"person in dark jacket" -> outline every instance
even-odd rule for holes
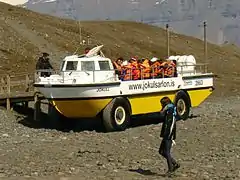
[[[48,69],[52,70],[53,68],[48,57],[49,55],[49,54],[44,52],[42,56],[40,57],[39,58],[36,65],[36,70],[50,70]],[[51,72],[41,72],[41,76],[50,76]]]
[[[180,164],[177,163],[175,159],[171,156],[171,150],[172,144],[175,144],[176,134],[176,123],[177,117],[176,108],[175,106],[168,97],[164,97],[160,102],[162,106],[162,110],[160,112],[161,114],[164,118],[164,122],[163,122],[160,136],[162,139],[162,141],[159,150],[159,154],[166,158],[168,166],[168,170],[166,174],[167,175],[171,175],[172,171],[173,172],[180,167]]]

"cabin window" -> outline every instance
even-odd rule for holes
[[[109,61],[99,61],[99,64],[100,70],[107,71],[105,70],[110,70],[110,68]]]
[[[78,61],[68,61],[67,60],[66,71],[71,70],[75,70],[76,72],[77,68]]]
[[[82,61],[81,64],[81,70],[84,71],[95,71],[95,66],[94,61]]]

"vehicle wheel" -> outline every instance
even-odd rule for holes
[[[181,91],[177,93],[175,99],[175,105],[177,109],[177,114],[180,119],[184,120],[188,119],[190,111],[190,100],[186,93],[182,91]]]
[[[130,123],[131,109],[129,103],[125,98],[119,97],[114,99],[113,99],[106,107],[103,111],[102,115],[103,123],[107,132],[114,131],[123,131],[128,127]]]

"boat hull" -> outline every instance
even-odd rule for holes
[[[158,112],[161,108],[160,101],[164,96],[168,96],[172,100],[174,100],[177,92],[181,90],[187,92],[190,98],[192,108],[193,107],[199,106],[207,97],[211,95],[212,91],[212,77],[203,77],[201,80],[202,84],[196,87],[196,79],[192,78],[187,80],[186,82],[181,79],[177,78],[161,79],[154,79],[143,81],[128,81],[119,83],[105,84],[91,86],[83,86],[79,87],[73,86],[63,86],[59,87],[49,86],[50,87],[42,86],[38,87],[39,91],[49,100],[60,113],[69,118],[94,117],[98,114],[110,103],[113,98],[117,97],[122,96],[128,99],[130,103],[132,111],[132,115],[144,114],[149,113]],[[197,81],[199,81],[198,77]]]
[[[60,113],[69,118],[88,117],[94,117],[101,112],[114,97],[105,97],[107,98],[81,99],[74,99],[50,100],[53,104]],[[178,91],[170,91],[168,92],[164,92],[145,94],[137,95],[133,95],[128,97],[132,110],[132,115],[151,113],[160,111],[161,108],[160,101],[164,96],[168,96],[173,101],[177,92]],[[206,98],[210,96],[212,92],[212,88],[200,88],[202,89],[185,90],[189,95],[191,102],[192,107],[196,107],[200,105]]]
[[[113,99],[111,98],[101,98],[99,99],[77,99],[55,100],[51,100],[51,102],[58,111],[59,112],[66,117],[71,118],[80,118],[96,117],[101,111],[101,110],[105,108],[108,103]]]

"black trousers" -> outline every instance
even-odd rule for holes
[[[175,160],[171,155],[172,140],[167,140],[163,139],[160,146],[159,150],[159,154],[163,156],[167,161],[168,166],[168,170],[171,171],[173,170],[174,165],[176,165],[176,161]]]

